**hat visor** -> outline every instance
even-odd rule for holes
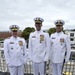
[[[12,32],[17,32],[17,30],[13,30]]]
[[[56,24],[56,26],[63,26],[63,24]]]
[[[42,24],[40,23],[34,23],[37,24]]]

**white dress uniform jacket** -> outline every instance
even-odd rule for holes
[[[38,31],[40,32],[36,31],[30,34],[29,41],[29,52],[28,50],[29,54],[29,58],[34,62],[38,62],[36,63],[40,62],[47,61],[49,57],[49,48],[50,50],[49,46],[50,48],[49,41],[49,34],[42,31],[42,30]]]
[[[19,66],[25,63],[27,59],[27,54],[26,47],[26,43],[24,39],[19,37],[15,38],[12,36],[9,38],[5,39],[4,44],[4,54],[6,59],[6,63],[10,66]]]
[[[55,63],[63,63],[64,58],[65,54],[66,50],[67,52],[65,60],[67,63],[69,61],[71,50],[70,44],[70,40],[69,37],[62,32],[58,33],[57,32],[53,34],[52,34],[50,38],[51,52],[51,56],[50,57],[52,62]]]

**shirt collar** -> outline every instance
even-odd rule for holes
[[[35,31],[38,35],[40,32],[44,32],[42,30],[38,31],[37,30]]]
[[[62,31],[58,33],[56,31],[56,33],[58,36],[64,33]]]
[[[11,36],[12,39],[17,40],[18,38],[19,37],[14,38],[16,37]]]

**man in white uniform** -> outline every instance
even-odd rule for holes
[[[19,26],[15,25],[11,25],[10,28],[12,36],[6,39],[5,38],[4,45],[4,53],[7,65],[8,65],[9,69],[11,75],[24,75],[24,64],[26,63],[27,57],[26,44],[25,40],[23,38],[19,37],[18,38],[18,34]]]
[[[28,50],[29,54],[29,57],[30,59],[33,63],[33,67],[34,75],[38,75],[40,72],[40,75],[44,75],[45,69],[44,71],[45,66],[45,62],[48,61],[48,60],[49,56],[48,58],[49,54],[49,45],[50,47],[49,42],[49,34],[44,32],[41,30],[42,24],[42,22],[45,20],[41,19],[43,18],[38,17],[34,18],[34,19],[36,31],[31,33],[29,39],[29,52]]]
[[[70,54],[71,52],[70,41],[69,37],[65,34],[63,33],[62,28],[63,30],[64,21],[62,20],[56,20],[55,22],[56,28],[56,32],[55,33],[51,35],[50,39],[51,51],[51,56],[50,54],[51,58],[50,56],[52,63],[52,75],[62,75],[62,69],[63,63],[67,63],[69,60]],[[65,56],[65,52],[67,52],[66,54],[66,58]],[[63,62],[64,60],[65,57],[65,62]]]

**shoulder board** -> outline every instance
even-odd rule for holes
[[[22,38],[24,37],[20,37],[18,38]]]
[[[33,32],[31,32],[30,35],[35,33]]]
[[[9,37],[5,39],[10,39],[10,37]]]
[[[21,39],[25,39],[23,37],[19,37]]]
[[[49,32],[44,32],[44,31],[42,32],[47,33]]]
[[[25,39],[23,37],[19,37],[21,39]]]

